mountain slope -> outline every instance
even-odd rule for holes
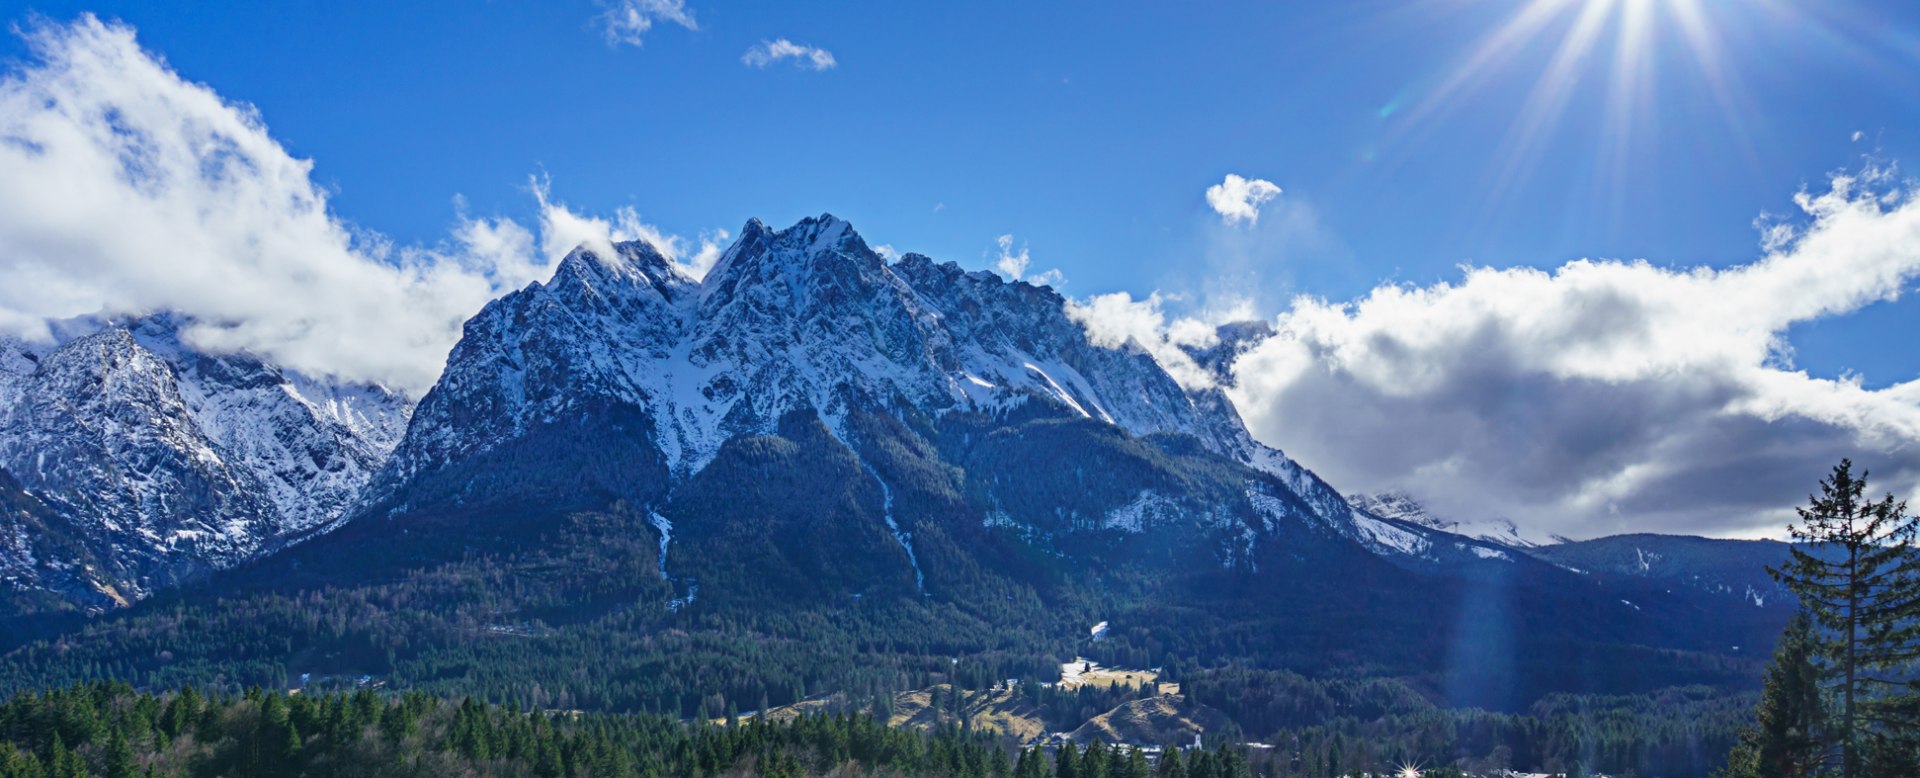
[[[1593,577],[1664,590],[1679,589],[1756,608],[1784,608],[1790,610],[1796,607],[1792,593],[1772,578],[1767,570],[1785,566],[1790,557],[1788,544],[1776,541],[1744,541],[1667,535],[1633,534],[1544,546],[1529,550],[1537,557]]]
[[[97,611],[129,604],[115,586],[125,573],[96,555],[83,531],[23,489],[11,475],[0,469],[0,617],[62,611],[75,608]]]
[[[120,595],[129,600],[265,551],[340,516],[400,436],[409,406],[404,399],[374,387],[341,385],[280,370],[246,355],[205,353],[188,345],[181,335],[188,322],[164,315],[128,321],[62,322],[54,343],[0,342],[0,467],[73,530],[74,539],[108,570]],[[86,586],[23,575],[11,584],[19,589],[42,589],[100,606]],[[83,564],[77,556],[61,563]]]

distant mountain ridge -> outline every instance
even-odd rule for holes
[[[1522,549],[1564,542],[1566,538],[1527,531],[1511,520],[1498,519],[1467,522],[1435,515],[1415,498],[1407,493],[1390,491],[1371,495],[1349,494],[1347,500],[1357,509],[1379,518],[1407,522],[1431,529],[1474,538],[1485,541]]]
[[[1585,575],[1639,583],[1648,588],[1681,589],[1761,607],[1794,608],[1793,594],[1768,573],[1769,568],[1783,568],[1790,558],[1789,544],[1768,540],[1729,540],[1667,535],[1633,534],[1557,544],[1534,549],[1536,556]]]

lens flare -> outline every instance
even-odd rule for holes
[[[1490,29],[1473,40],[1430,85],[1411,98],[1396,96],[1379,118],[1395,122],[1386,139],[1404,147],[1456,113],[1513,109],[1483,192],[1495,204],[1528,178],[1571,115],[1595,137],[1593,185],[1618,200],[1628,187],[1627,171],[1644,158],[1635,148],[1664,110],[1680,114],[1693,109],[1686,101],[1710,102],[1722,119],[1721,128],[1700,141],[1730,146],[1757,168],[1756,134],[1766,126],[1745,95],[1739,60],[1798,46],[1852,45],[1848,55],[1876,61],[1899,46],[1864,44],[1872,25],[1840,0],[1815,4],[1781,0],[1515,0],[1511,12],[1495,16]],[[1437,0],[1427,6],[1447,14],[1484,9],[1492,0]],[[1518,103],[1483,99],[1488,92],[1517,86]],[[1666,103],[1656,102],[1656,90],[1665,92]]]

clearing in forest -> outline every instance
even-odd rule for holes
[[[1117,684],[1136,687],[1143,683],[1153,682],[1159,694],[1179,694],[1178,683],[1158,683],[1158,673],[1152,670],[1109,668],[1081,657],[1077,657],[1071,662],[1062,664],[1059,685],[1063,688],[1070,689],[1085,685],[1100,687],[1109,687]]]

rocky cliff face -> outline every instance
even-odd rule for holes
[[[251,557],[338,518],[401,436],[410,407],[406,399],[375,387],[344,385],[284,371],[245,354],[212,354],[195,349],[181,338],[184,322],[168,314],[132,320],[64,322],[53,343],[0,342],[0,464],[22,492],[59,517],[120,601],[135,599],[163,586]],[[21,589],[44,588],[96,607],[101,602],[50,569],[86,564],[79,558],[26,557],[0,548],[17,574],[10,580]]]

